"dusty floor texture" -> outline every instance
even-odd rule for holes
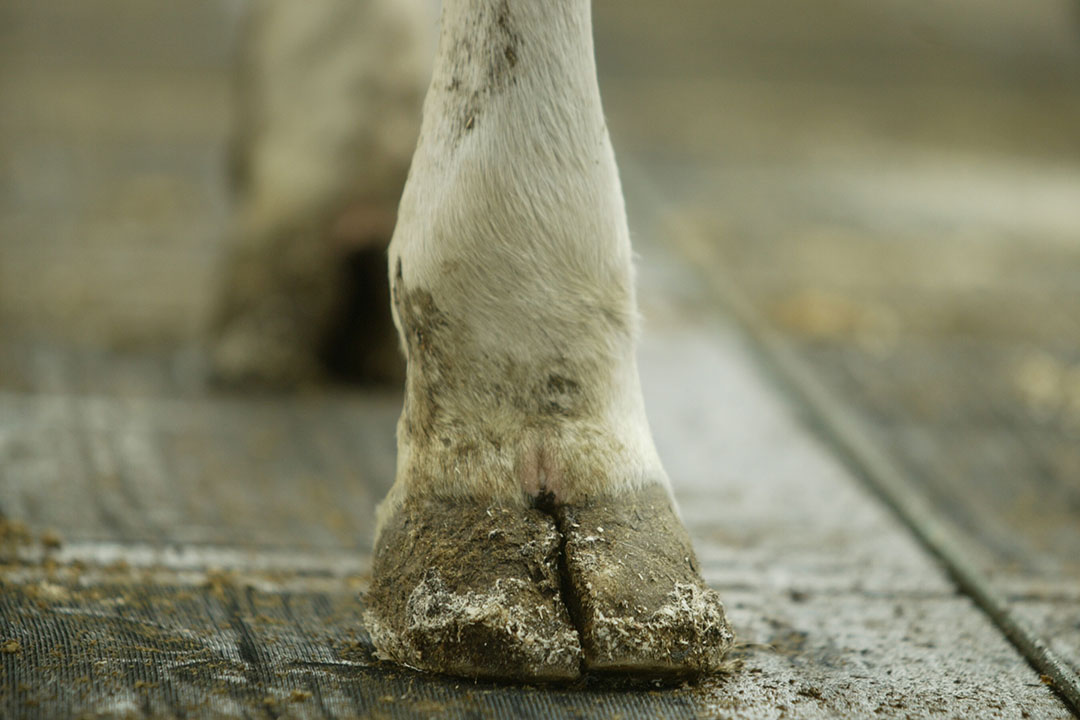
[[[855,462],[858,471],[950,564],[981,603],[1057,656],[1061,677],[1080,703],[1080,140],[1072,129],[1080,119],[1080,23],[1074,2],[958,4],[936,10],[888,2],[867,9],[834,2],[763,18],[751,2],[701,6],[694,27],[664,24],[658,10],[643,5],[631,12],[635,53],[612,58],[606,97],[616,136],[635,149],[636,174],[660,207],[656,233],[691,257],[715,296],[757,338],[764,366],[800,402],[808,420]],[[680,123],[664,123],[664,108],[693,106]],[[766,62],[750,49],[758,41],[768,48]]]
[[[358,594],[368,588],[373,508],[392,478],[398,395],[338,390],[289,398],[214,394],[204,386],[202,357],[190,345],[206,313],[227,203],[223,173],[232,26],[244,2],[1,1],[0,6],[0,715],[7,717],[373,717],[1068,718],[1070,710],[911,530],[819,423],[725,313],[768,330],[891,461],[997,596],[1076,671],[1080,664],[1079,396],[1080,222],[1080,40],[1073,3],[969,0],[917,9],[899,0],[876,3],[632,2],[596,2],[599,66],[614,142],[624,167],[647,323],[640,361],[650,417],[705,579],[722,597],[739,638],[734,672],[682,687],[617,688],[594,680],[558,689],[473,683],[393,669],[374,660]]]
[[[903,528],[801,424],[783,398],[767,384],[741,341],[722,325],[703,336],[693,326],[668,332],[643,347],[647,400],[667,421],[657,427],[658,440],[679,482],[679,499],[707,581],[721,594],[741,641],[738,671],[687,688],[627,690],[588,686],[556,690],[474,684],[394,670],[374,662],[356,594],[368,586],[367,526],[352,522],[383,492],[392,437],[394,403],[367,396],[260,403],[202,398],[3,394],[4,508],[9,518],[28,518],[34,527],[23,534],[8,524],[0,633],[17,644],[1,656],[4,713],[19,717],[75,716],[85,711],[141,715],[427,716],[740,717],[1069,717],[1068,711],[1005,639]],[[60,537],[42,537],[51,526]]]

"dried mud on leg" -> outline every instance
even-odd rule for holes
[[[559,507],[556,513],[564,542],[564,594],[579,629],[587,670],[680,676],[702,674],[720,669],[723,656],[735,640],[717,593],[705,586],[688,536],[664,488],[655,486],[593,499],[581,505]]]
[[[559,571],[560,536],[551,517],[534,509],[490,507],[464,499],[410,498],[384,526],[375,551],[372,586],[366,597],[365,619],[379,656],[419,669],[468,677],[526,681],[567,681],[580,676],[581,652],[578,636],[561,598]]]

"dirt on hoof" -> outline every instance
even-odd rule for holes
[[[566,681],[578,678],[581,670],[581,650],[577,634],[561,598],[559,571],[560,536],[551,517],[535,509],[488,507],[459,499],[409,499],[384,526],[375,550],[372,586],[366,596],[365,620],[379,656],[414,668],[468,677],[524,681]]]
[[[576,506],[562,506],[556,512],[564,543],[564,593],[580,632],[586,670],[675,676],[696,675],[718,670],[735,638],[717,593],[705,586],[688,536],[663,487],[653,487],[595,499]]]

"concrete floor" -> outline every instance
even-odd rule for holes
[[[614,14],[599,26],[619,26],[603,47],[630,48],[650,62],[635,65],[624,49],[606,87],[614,134],[630,144],[636,171],[653,187],[668,223],[659,233],[686,252],[754,335],[767,335],[798,369],[795,385],[814,384],[818,397],[856,438],[831,439],[883,450],[906,495],[917,499],[949,537],[946,550],[974,573],[1007,613],[1061,655],[1075,684],[1080,663],[1080,140],[1080,11],[1073,2],[958,4],[946,8],[887,3],[868,8],[837,2],[773,13],[749,2],[695,7],[695,23],[662,23],[663,10],[643,5],[635,15]],[[893,506],[903,503],[891,490],[871,481]],[[666,122],[672,107],[692,110]]]
[[[853,420],[860,439],[883,451],[993,593],[1076,671],[1080,666],[1080,519],[1075,377],[1080,364],[1080,24],[1071,2],[962,2],[914,8],[908,3],[621,2],[600,0],[595,9],[601,82],[639,250],[646,332],[640,358],[650,418],[710,584],[722,593],[742,642],[733,673],[679,689],[626,690],[595,684],[558,690],[466,684],[388,669],[372,661],[355,594],[366,586],[372,509],[392,478],[397,395],[338,390],[299,398],[248,398],[208,393],[195,341],[208,305],[228,203],[224,179],[232,31],[243,2],[3,2],[0,14],[0,639],[18,643],[0,656],[0,714],[15,717],[114,715],[733,717],[1070,717],[1069,709],[926,547],[834,435],[817,431],[815,409],[770,369],[771,346],[745,337],[773,337]]]

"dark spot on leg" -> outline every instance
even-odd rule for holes
[[[448,318],[439,310],[430,292],[419,289],[409,289],[399,274],[395,283],[395,302],[402,329],[408,366],[406,377],[406,403],[403,411],[405,431],[416,441],[435,441],[437,421],[442,411],[438,390],[453,384],[450,361],[446,355],[449,345],[445,335],[450,334]]]
[[[496,21],[499,27],[505,32],[510,33],[509,18],[509,0],[504,0],[500,4],[499,8],[497,12]]]
[[[509,4],[506,0],[495,7],[483,6],[471,18],[469,32],[453,37],[441,66],[446,67],[446,73],[439,82],[445,91],[457,95],[461,101],[461,112],[449,119],[448,128],[449,136],[454,142],[475,128],[482,111],[490,100],[517,83],[515,70],[521,58],[522,37],[513,28]]]
[[[579,390],[579,384],[574,380],[555,374],[549,376],[547,384],[549,391],[560,394],[576,394]]]
[[[545,383],[541,411],[547,414],[557,414],[567,416],[573,414],[578,405],[581,392],[579,383],[562,375],[553,373],[549,375]]]
[[[489,431],[486,431],[484,437],[489,446],[497,452],[502,451],[502,441]]]

